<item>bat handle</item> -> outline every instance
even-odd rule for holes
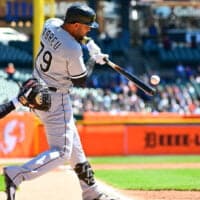
[[[103,60],[107,63],[109,61],[108,57],[104,57]]]
[[[104,57],[103,60],[107,63],[111,62],[108,57]]]
[[[108,59],[110,58],[104,57],[103,59],[106,63],[107,64],[112,67],[115,67],[117,65]]]

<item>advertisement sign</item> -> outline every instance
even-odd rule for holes
[[[34,114],[25,112],[21,113],[17,113],[13,112],[4,118],[0,120],[0,156],[1,158],[6,157],[26,157],[32,155],[33,148],[32,147],[34,137],[35,119]]]

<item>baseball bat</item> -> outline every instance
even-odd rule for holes
[[[143,91],[150,96],[152,96],[156,94],[156,89],[152,87],[143,81],[133,74],[132,74],[124,69],[118,65],[114,63],[107,58],[104,58],[104,60],[108,65],[109,66],[116,71],[123,75],[129,80],[133,82],[136,86],[137,87]]]

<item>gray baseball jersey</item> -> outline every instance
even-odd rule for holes
[[[63,92],[68,90],[72,84],[71,79],[76,79],[81,77],[86,76],[87,72],[85,65],[83,61],[83,55],[81,47],[79,43],[67,32],[60,27],[64,22],[60,19],[54,18],[50,18],[52,19],[47,20],[44,26],[43,33],[42,31],[40,46],[40,50],[37,56],[35,64],[34,76],[37,78],[41,78],[47,85],[51,87],[55,87]]]
[[[83,61],[81,46],[70,34],[61,28],[63,21],[59,19],[54,18],[46,21],[41,37],[41,42],[40,49],[37,56],[33,73],[34,77],[38,78],[48,86],[57,88],[57,92],[52,92],[51,97],[51,109],[47,112],[36,110],[35,111],[45,125],[49,146],[50,148],[33,159],[21,166],[13,166],[7,168],[7,173],[17,187],[23,180],[29,180],[39,176],[58,166],[68,161],[71,165],[74,168],[77,163],[82,163],[86,161],[86,159],[74,121],[73,116],[73,111],[70,99],[69,89],[72,85],[71,79],[77,79],[87,75],[87,71]],[[90,186],[83,181],[79,180],[83,191],[83,197],[84,199],[88,198],[93,199],[92,197],[96,195],[98,190],[97,184]]]

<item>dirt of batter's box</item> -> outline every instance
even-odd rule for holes
[[[16,200],[42,200],[46,199],[51,200],[64,200],[68,199],[73,200],[81,200],[81,192],[79,184],[77,179],[74,173],[71,173],[71,170],[55,170],[31,181],[23,182],[18,191],[17,190]],[[131,199],[136,200],[200,200],[200,191],[174,191],[170,190],[168,191],[164,190],[160,191],[150,191],[128,190],[120,190],[118,191]],[[161,168],[200,168],[200,163],[183,163],[175,164],[128,164],[110,165],[106,164],[102,165],[93,165],[94,170],[99,169],[129,169],[133,168],[138,169],[152,168],[156,169]],[[0,199],[4,200],[6,197],[4,192],[0,192]],[[6,163],[10,163],[7,160]]]

